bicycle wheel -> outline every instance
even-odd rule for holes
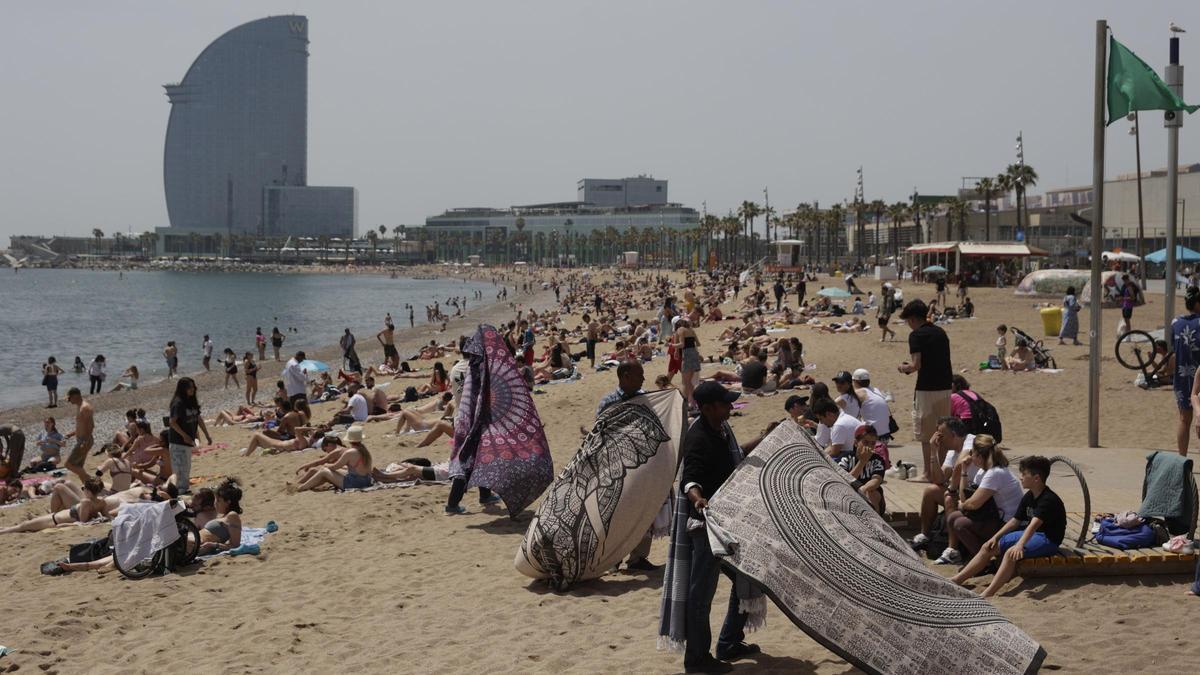
[[[200,536],[198,528],[191,520],[185,517],[181,517],[176,520],[180,538],[169,547],[171,554],[167,559],[168,567],[171,571],[193,564],[198,554],[200,546]]]
[[[1148,365],[1152,362],[1154,353],[1154,341],[1152,336],[1145,331],[1135,330],[1126,333],[1119,338],[1116,344],[1115,355],[1118,362],[1127,369],[1144,371]]]
[[[114,549],[113,561],[114,565],[123,576],[133,580],[143,579],[158,572],[163,568],[164,560],[164,551],[157,551],[149,557],[139,562],[132,566],[127,567],[121,564],[120,557]]]

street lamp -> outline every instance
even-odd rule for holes
[[[1135,110],[1127,115],[1127,119],[1133,123],[1129,133],[1135,137],[1135,146],[1137,181],[1138,207],[1138,233],[1137,254],[1140,258],[1144,258],[1144,226],[1142,192],[1142,180],[1140,160],[1140,134],[1138,124],[1138,115]],[[1145,267],[1144,260],[1138,264],[1139,283],[1145,287]]]

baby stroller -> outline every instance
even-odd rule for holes
[[[1043,342],[1026,333],[1015,327],[1011,327],[1011,331],[1015,334],[1017,343],[1024,341],[1033,353],[1036,366],[1040,369],[1057,369],[1055,359],[1049,354],[1050,350],[1044,346]]]

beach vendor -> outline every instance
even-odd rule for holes
[[[684,455],[681,482],[683,495],[689,502],[689,520],[703,521],[709,495],[713,495],[734,471],[747,452],[751,452],[761,438],[740,447],[728,422],[733,403],[740,395],[711,380],[696,387],[693,397],[701,412],[685,434],[680,452]],[[702,526],[687,531],[691,546],[690,571],[686,602],[686,642],[684,664],[686,672],[728,672],[731,668],[727,662],[760,652],[759,646],[744,642],[744,628],[748,614],[739,611],[739,599],[735,590],[731,591],[725,618],[718,640],[715,659],[709,652],[711,641],[709,618],[713,597],[716,591],[720,567],[711,550],[706,529]]]
[[[636,360],[628,360],[620,363],[617,368],[618,387],[601,399],[596,411],[597,419],[604,410],[613,405],[643,393],[642,386],[644,382],[644,370],[642,364]],[[626,568],[630,570],[645,571],[653,571],[661,568],[648,560],[652,542],[652,530],[647,530],[646,534],[630,554],[626,561]]]

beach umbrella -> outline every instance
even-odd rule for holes
[[[329,366],[323,362],[307,359],[298,364],[301,369],[309,372],[320,371],[329,371]]]
[[[944,266],[938,265],[931,265],[923,270],[924,273],[946,273],[948,270]]]
[[[818,293],[818,295],[830,298],[847,298],[851,297],[851,293],[839,287],[829,287],[821,289]]]

